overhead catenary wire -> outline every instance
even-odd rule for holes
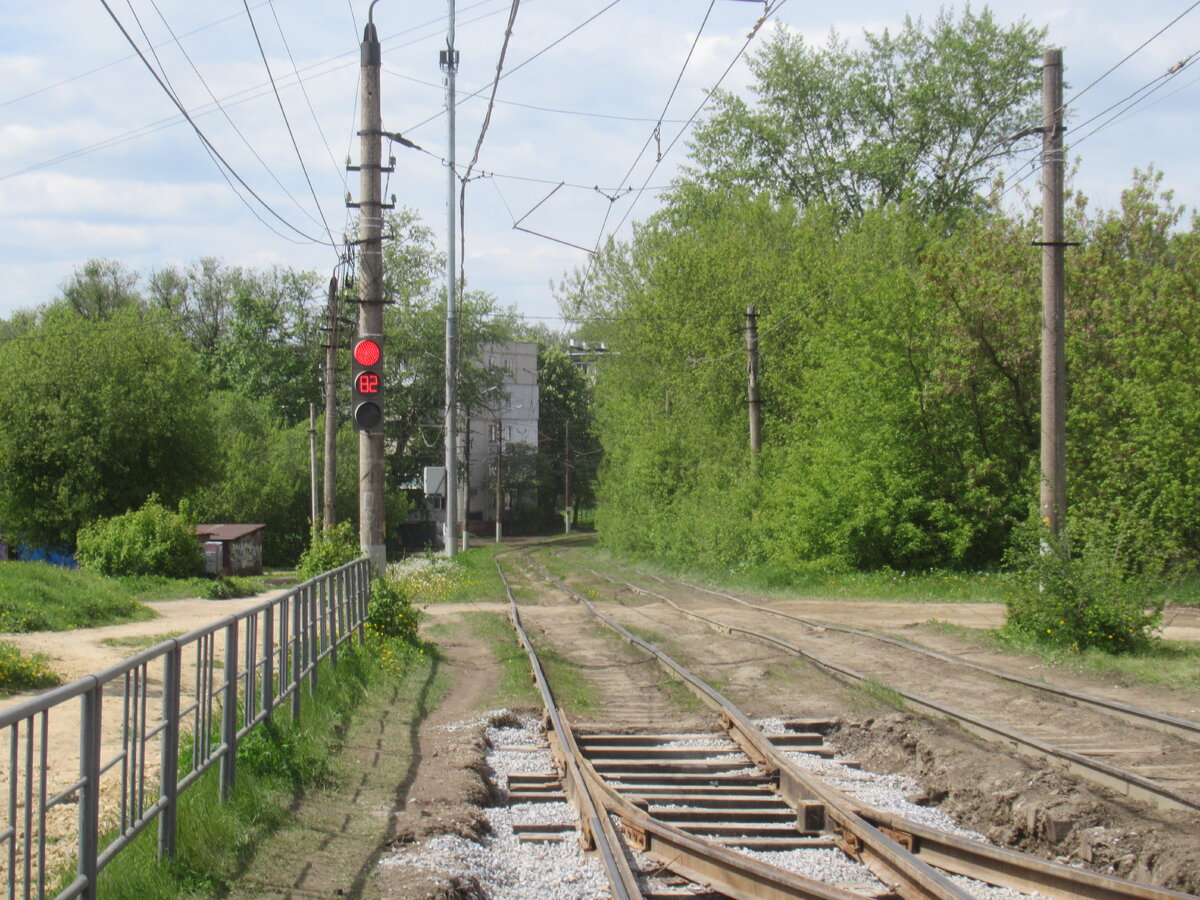
[[[502,76],[504,64],[520,4],[520,0],[512,0],[509,17],[504,34],[488,104],[471,160],[460,180],[459,213],[459,235],[460,239],[459,276],[460,284],[465,282],[465,205],[467,185],[471,179],[471,173],[478,160],[490,123],[500,80]]]

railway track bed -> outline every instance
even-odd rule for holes
[[[580,784],[603,784],[585,789],[593,813],[577,813],[578,832],[557,812],[513,827],[518,846],[591,844],[604,828],[619,831],[640,885],[627,896],[694,896],[710,887],[722,896],[910,897],[955,895],[959,871],[977,874],[998,862],[983,857],[955,864],[956,844],[940,835],[949,812],[1002,845],[1036,850],[1044,857],[1126,874],[1147,882],[1128,896],[1101,886],[1066,887],[1061,865],[1009,884],[1055,897],[1174,896],[1172,878],[1186,891],[1195,881],[1197,846],[1181,836],[1192,823],[1182,814],[1146,809],[1010,754],[992,752],[968,736],[886,708],[805,664],[737,635],[720,635],[682,616],[669,616],[653,601],[610,596],[596,581],[571,581],[586,597],[561,582],[546,588],[547,571],[535,560],[517,560],[521,614],[532,643],[572,659],[579,670],[600,685],[601,709],[619,711],[608,718],[596,710],[547,727],[548,749],[557,762],[547,769],[519,775],[497,792],[508,792],[505,805],[531,807],[568,798],[579,808]],[[730,713],[684,706],[643,661],[617,656],[582,611],[588,596],[636,643],[662,644],[754,716],[782,715],[763,738],[790,761],[771,763],[730,729]],[[820,879],[826,894],[793,885],[781,894],[757,881],[751,889],[731,888],[707,870],[691,842],[715,843],[729,853],[778,860],[789,854],[841,854],[848,869]],[[856,833],[822,793],[805,795],[790,770],[801,758],[851,799],[849,808],[870,825],[864,836]],[[925,887],[904,887],[895,870],[878,864],[872,834],[911,849],[915,864],[940,870]],[[899,785],[874,785],[866,768],[914,771],[924,777]],[[890,787],[907,812],[870,814],[874,794]],[[444,896],[591,896],[537,891],[526,893],[449,893]],[[984,880],[1007,884],[1006,877],[983,871]],[[753,868],[737,878],[766,878]],[[921,824],[922,814],[940,818],[935,825]],[[563,762],[577,746],[578,762]],[[649,875],[664,879],[650,887]]]

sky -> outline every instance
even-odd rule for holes
[[[100,0],[55,0],[47,5],[11,2],[0,5],[0,316],[52,301],[75,270],[93,258],[115,259],[142,274],[215,256],[227,265],[333,271],[348,224],[347,193],[358,199],[358,176],[345,168],[357,162],[359,45],[368,10],[364,0],[108,0],[109,7],[214,146],[263,202],[235,192]],[[687,161],[688,123],[715,85],[748,96],[747,36],[765,9],[757,0],[520,0],[487,129],[466,195],[464,268],[468,288],[486,291],[535,322],[561,327],[551,284],[587,263],[588,251],[612,234],[621,239],[658,207],[658,193]],[[1098,207],[1115,207],[1135,168],[1157,167],[1183,207],[1200,207],[1200,159],[1194,141],[1200,87],[1191,62],[1166,79],[1168,69],[1200,50],[1200,6],[1190,0],[998,0],[989,6],[1003,25],[1023,19],[1049,29],[1047,45],[1063,48],[1069,105],[1068,153],[1078,166],[1073,184]],[[396,163],[385,192],[418,214],[444,247],[447,233],[448,118],[438,51],[446,47],[449,1],[378,0],[372,12],[383,47],[382,114],[385,130],[402,134],[422,149],[394,146]],[[513,0],[456,0],[455,46],[459,51],[456,157],[460,168],[471,161],[486,114]],[[924,1],[824,3],[776,0],[771,18],[748,45],[751,54],[777,24],[823,44],[832,30],[854,43],[868,31],[899,27],[905,15],[933,20],[942,4]],[[1012,171],[1015,179],[1031,170],[1028,153]],[[1138,104],[1103,112],[1133,94]]]

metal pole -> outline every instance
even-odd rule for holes
[[[324,484],[323,507],[323,528],[327,529],[336,524],[335,502],[336,498],[336,436],[337,424],[336,401],[336,380],[339,324],[337,313],[338,282],[336,275],[331,278],[329,285],[327,319],[327,345],[325,372],[325,411],[323,476]]]
[[[1067,504],[1065,462],[1065,374],[1064,330],[1063,149],[1062,105],[1063,99],[1062,50],[1053,49],[1045,51],[1043,74],[1043,171],[1042,296],[1041,415],[1041,475],[1040,510],[1043,521],[1054,535],[1060,535],[1065,524]]]
[[[497,447],[495,481],[495,543],[500,543],[502,539],[502,510],[501,493],[503,438],[502,420],[497,416],[496,421]]]
[[[447,214],[448,229],[445,376],[445,465],[446,469],[445,526],[444,546],[447,557],[455,557],[457,549],[457,532],[456,523],[458,508],[457,473],[457,349],[458,339],[455,243],[456,228],[455,211],[455,190],[457,183],[455,164],[455,94],[457,63],[455,45],[455,0],[449,0],[449,11],[447,45],[444,69],[446,74],[448,125],[447,176],[448,181]]]
[[[571,474],[570,451],[570,420],[565,422],[564,474],[564,534],[570,534],[572,509],[571,500]]]
[[[373,21],[367,21],[361,46],[360,154],[359,289],[360,298],[358,324],[360,335],[377,335],[382,342],[383,326],[381,136],[380,87],[381,49]],[[384,507],[384,437],[382,431],[364,431],[359,434],[359,488],[360,544],[376,572],[382,572],[386,565]]]

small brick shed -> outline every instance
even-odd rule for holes
[[[265,524],[198,524],[196,528],[197,537],[206,548],[206,570],[212,574],[235,575],[262,575],[262,538]]]

